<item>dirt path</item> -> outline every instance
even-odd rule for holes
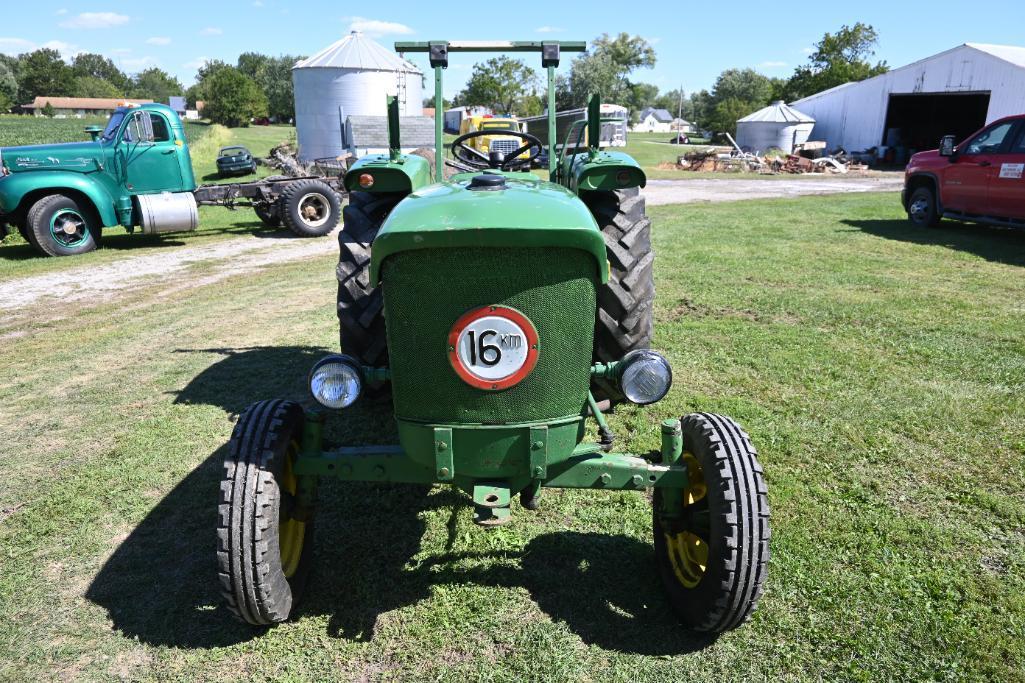
[[[333,235],[312,239],[292,238],[271,238],[251,236],[228,240],[209,245],[162,250],[158,253],[133,256],[111,263],[76,268],[10,280],[0,286],[0,311],[11,312],[59,298],[62,303],[107,301],[117,296],[120,291],[158,282],[166,282],[173,288],[172,277],[197,263],[219,261],[216,266],[189,281],[188,286],[208,285],[236,274],[271,264],[337,253],[337,238]]]
[[[883,191],[898,191],[903,185],[903,174],[881,176],[849,178],[835,176],[816,178],[731,179],[650,180],[643,191],[648,206],[700,202],[722,202],[766,198],[778,198],[839,193]]]

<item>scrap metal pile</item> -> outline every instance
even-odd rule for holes
[[[860,160],[850,158],[842,148],[823,155],[827,143],[814,141],[796,145],[795,153],[789,154],[778,149],[770,150],[764,154],[755,153],[742,149],[728,133],[727,136],[732,147],[709,147],[679,156],[675,164],[665,163],[659,166],[671,169],[714,172],[741,172],[767,174],[791,173],[796,174],[822,173],[827,174],[844,174],[854,171],[866,171],[869,167]]]

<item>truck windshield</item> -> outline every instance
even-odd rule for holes
[[[113,140],[116,136],[117,131],[125,116],[125,112],[121,111],[115,111],[111,116],[105,129],[101,137],[101,139],[106,141]]]

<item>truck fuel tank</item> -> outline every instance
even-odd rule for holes
[[[162,193],[137,196],[139,221],[144,234],[155,234],[195,230],[198,226],[198,209],[194,195],[190,192],[180,192],[178,193]]]

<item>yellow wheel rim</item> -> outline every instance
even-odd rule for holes
[[[702,579],[708,565],[709,548],[707,542],[691,531],[682,530],[675,533],[664,533],[667,552],[670,564],[678,581],[686,588],[694,588]],[[682,504],[684,509],[698,504],[704,501],[707,495],[707,487],[699,461],[690,453],[685,453],[682,458],[690,473],[690,482],[682,492]]]
[[[286,519],[282,518],[279,522],[279,534],[280,556],[282,571],[286,578],[292,578],[298,570],[302,552],[305,533],[305,522],[290,518]],[[287,453],[281,478],[278,483],[281,491],[295,496],[297,492],[298,482],[293,470],[293,465],[298,449],[298,443],[292,442]]]

